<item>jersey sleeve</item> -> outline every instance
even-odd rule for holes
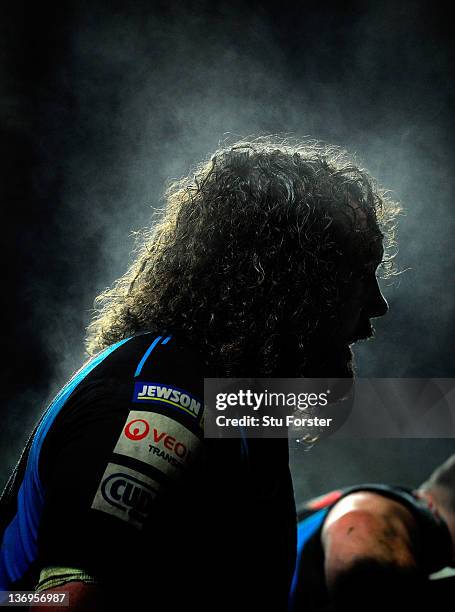
[[[129,367],[105,368],[74,392],[66,408],[49,433],[43,452],[41,470],[45,493],[45,504],[40,523],[38,547],[40,567],[65,567],[80,568],[98,581],[112,583],[134,573],[144,563],[154,566],[150,554],[150,542],[163,547],[179,526],[179,514],[189,506],[203,457],[202,428],[203,406],[203,378],[189,355],[180,352],[178,358],[169,358],[142,368],[139,376]]]

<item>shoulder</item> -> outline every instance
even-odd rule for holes
[[[107,348],[87,362],[62,390],[67,397],[67,406],[78,404],[80,410],[86,402],[91,406],[97,402],[108,402],[114,407],[119,401],[124,406],[131,403],[149,407],[157,403],[163,404],[170,401],[180,405],[183,410],[189,407],[193,410],[193,416],[201,416],[205,369],[202,358],[195,349],[179,338],[173,335],[150,333],[144,333],[121,341]]]
[[[63,388],[48,408],[42,421],[46,424],[44,440],[40,454],[40,469],[43,474],[49,473],[49,466],[55,467],[56,460],[74,463],[72,457],[84,455],[103,458],[111,453],[115,446],[115,453],[130,452],[129,446],[134,446],[134,452],[138,452],[139,443],[133,435],[129,437],[129,427],[134,431],[139,427],[145,428],[159,438],[158,445],[164,446],[165,451],[183,452],[181,446],[175,447],[179,441],[187,448],[193,447],[202,435],[204,369],[199,354],[185,343],[173,336],[146,333],[122,341],[106,349],[88,361]],[[167,473],[177,462],[182,463],[181,458],[172,456],[168,462]],[[142,448],[148,440],[145,436],[141,448],[149,463],[152,456]],[[157,451],[153,461],[163,458]]]
[[[204,369],[202,358],[195,348],[176,335],[151,333],[143,333],[121,341],[103,351],[91,359],[87,364],[96,363],[93,373],[95,377],[100,378],[104,376],[119,376],[123,378],[140,379],[152,375],[160,374],[192,379],[196,376],[203,377]]]

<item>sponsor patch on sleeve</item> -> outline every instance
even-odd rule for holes
[[[155,382],[136,382],[134,387],[133,402],[151,405],[156,402],[166,405],[171,409],[179,410],[199,421],[202,416],[203,408],[203,403],[198,398],[187,391],[174,386],[166,385]]]
[[[127,420],[114,449],[114,453],[130,457],[154,467],[168,476],[173,477],[181,475],[183,471],[195,458],[198,450],[201,446],[201,442],[198,437],[177,421],[160,414],[138,410],[134,410],[129,413]]]
[[[145,520],[149,514],[154,500],[157,496],[160,485],[151,478],[127,467],[115,464],[109,463],[104,473],[97,491],[93,500],[91,508],[113,515],[138,528],[142,528]]]

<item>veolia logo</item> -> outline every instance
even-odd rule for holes
[[[136,419],[129,422],[126,426],[124,432],[127,437],[132,440],[141,440],[147,436],[149,432],[150,427],[147,421],[140,419]]]

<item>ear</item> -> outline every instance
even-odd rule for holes
[[[438,510],[438,504],[433,494],[427,490],[419,489],[414,492],[417,497],[426,503],[431,511],[436,517],[441,518],[441,516]]]

